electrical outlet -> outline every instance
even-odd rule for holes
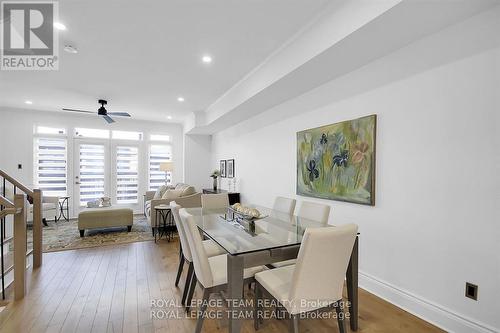
[[[478,293],[478,286],[469,282],[466,282],[465,292],[465,296],[474,300],[477,301]]]
[[[18,169],[22,169],[22,164],[18,164]]]

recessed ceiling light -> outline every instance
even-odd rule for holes
[[[172,116],[167,116],[167,119],[171,120],[172,118]]]
[[[31,105],[34,103],[32,101],[28,100],[27,101],[26,99],[25,104]]]
[[[179,102],[183,102],[186,100],[182,97],[178,97],[177,99]]]
[[[212,57],[208,55],[204,55],[202,58],[202,61],[205,63],[211,63],[212,61]]]
[[[64,50],[65,51],[69,53],[74,54],[78,53],[78,52],[77,48],[71,45],[65,45]]]
[[[65,29],[66,31],[66,26],[63,24],[59,22],[54,22],[53,25],[56,29],[64,31]]]

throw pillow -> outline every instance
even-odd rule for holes
[[[162,199],[175,199],[180,197],[182,192],[183,191],[177,190],[168,190],[163,194]]]
[[[185,187],[189,185],[182,183],[178,183],[177,185],[176,183],[175,190],[181,190],[185,188]]]
[[[197,193],[196,192],[195,188],[192,186],[187,186],[186,188],[182,190],[181,194],[181,198],[182,197],[190,195]]]
[[[161,199],[167,189],[167,186],[165,185],[161,185],[156,191],[154,195],[153,199]]]

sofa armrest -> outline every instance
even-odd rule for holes
[[[169,205],[170,201],[174,200],[172,199],[152,199],[151,202],[151,209],[155,209],[153,208],[159,205]]]
[[[145,201],[148,201],[153,199],[154,195],[157,192],[153,190],[154,191],[146,191],[145,196]]]
[[[190,208],[201,207],[201,193],[196,193],[191,195],[180,197],[172,200],[170,201],[175,201],[176,203],[177,204],[184,208]]]

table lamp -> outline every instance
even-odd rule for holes
[[[162,162],[161,164],[160,162],[159,170],[165,172],[165,184],[167,184],[167,173],[173,171],[173,162]]]

